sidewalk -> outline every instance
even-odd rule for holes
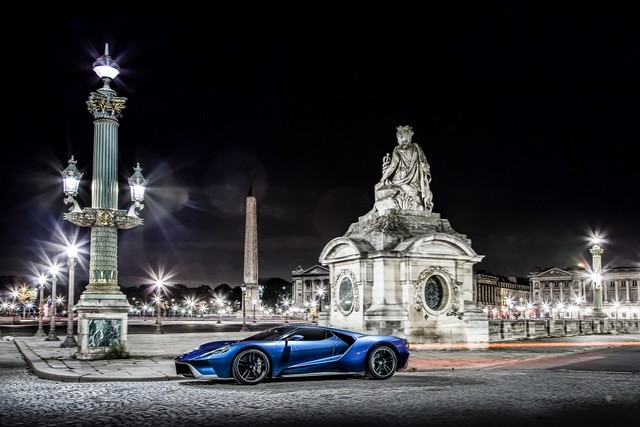
[[[2,337],[2,341],[13,341],[34,374],[40,378],[70,382],[143,381],[185,380],[184,376],[176,376],[173,358],[182,353],[205,342],[218,339],[239,339],[251,333],[239,332],[231,333],[132,334],[128,335],[128,351],[132,358],[124,359],[81,361],[73,358],[77,348],[60,348],[64,336],[58,341],[46,341],[41,337]],[[516,364],[523,361],[601,349],[630,342],[640,342],[640,335],[594,335],[533,340],[524,342],[491,343],[488,349],[444,349],[428,345],[418,345],[412,346],[408,369],[403,373],[438,371],[450,371],[458,369],[485,369]]]

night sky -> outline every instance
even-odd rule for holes
[[[410,125],[431,166],[434,210],[470,239],[475,252],[486,257],[476,268],[500,275],[524,277],[536,267],[567,267],[590,258],[588,237],[597,231],[604,236],[604,266],[636,266],[640,260],[637,144],[640,139],[640,34],[636,2],[363,2],[212,2],[205,10],[185,3],[170,11],[97,8],[90,13],[78,10],[23,8],[0,27],[3,42],[2,235],[0,251],[0,275],[35,275],[51,260],[65,263],[65,239],[84,241],[75,278],[87,279],[89,230],[66,222],[60,174],[73,154],[84,177],[78,199],[82,207],[90,206],[93,124],[85,102],[102,84],[91,68],[106,44],[122,71],[111,87],[128,100],[119,127],[121,210],[130,207],[127,179],[139,161],[149,182],[141,227],[119,232],[119,274],[121,286],[155,282],[155,276],[186,285],[242,283],[246,195],[252,185],[258,211],[259,276],[291,279],[291,270],[315,265],[324,246],[372,209],[383,156],[396,146],[396,126]]]

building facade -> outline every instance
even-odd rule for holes
[[[325,308],[331,306],[331,299],[329,269],[321,265],[316,265],[305,269],[300,266],[296,269],[292,271],[292,304],[293,306],[306,311],[321,311]]]
[[[591,274],[587,269],[580,267],[574,267],[563,269],[554,267],[541,271],[531,272],[528,277],[531,285],[531,299],[536,311],[536,316],[541,317],[568,318],[589,318],[593,304],[593,291]],[[640,267],[610,267],[602,272],[603,311],[609,319],[634,320],[640,318],[640,305],[638,299],[638,283],[640,279]]]
[[[484,273],[476,273],[474,276],[474,300],[478,308],[481,308],[486,314],[489,319],[512,319],[527,318],[531,316],[533,307],[531,303],[531,286],[525,279],[512,277],[506,278]]]
[[[593,294],[591,273],[583,267],[574,267],[564,268],[552,267],[546,269],[533,271],[525,278],[506,278],[484,273],[475,273],[474,278],[474,299],[478,307],[484,311],[489,319],[549,318],[560,319],[589,319],[593,305]],[[609,267],[602,273],[603,310],[609,319],[624,320],[636,320],[640,318],[640,304],[638,292],[638,282],[640,282],[640,267]]]

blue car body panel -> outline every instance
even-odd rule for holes
[[[187,378],[211,380],[216,379],[234,379],[232,368],[234,360],[238,353],[246,349],[259,349],[268,356],[271,366],[270,377],[282,377],[290,375],[355,374],[361,375],[367,373],[367,356],[374,347],[384,345],[394,350],[398,362],[396,371],[406,370],[410,353],[408,343],[405,339],[393,336],[371,335],[340,329],[313,325],[293,325],[289,324],[267,330],[241,340],[226,340],[207,342],[178,356],[175,360],[176,372]]]

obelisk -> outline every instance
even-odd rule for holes
[[[249,192],[246,201],[245,239],[244,254],[244,281],[243,285],[246,286],[246,292],[243,304],[247,304],[253,310],[252,317],[254,323],[255,321],[255,306],[258,300],[258,255],[257,232],[257,218],[256,199],[252,193],[252,186],[250,186]]]

